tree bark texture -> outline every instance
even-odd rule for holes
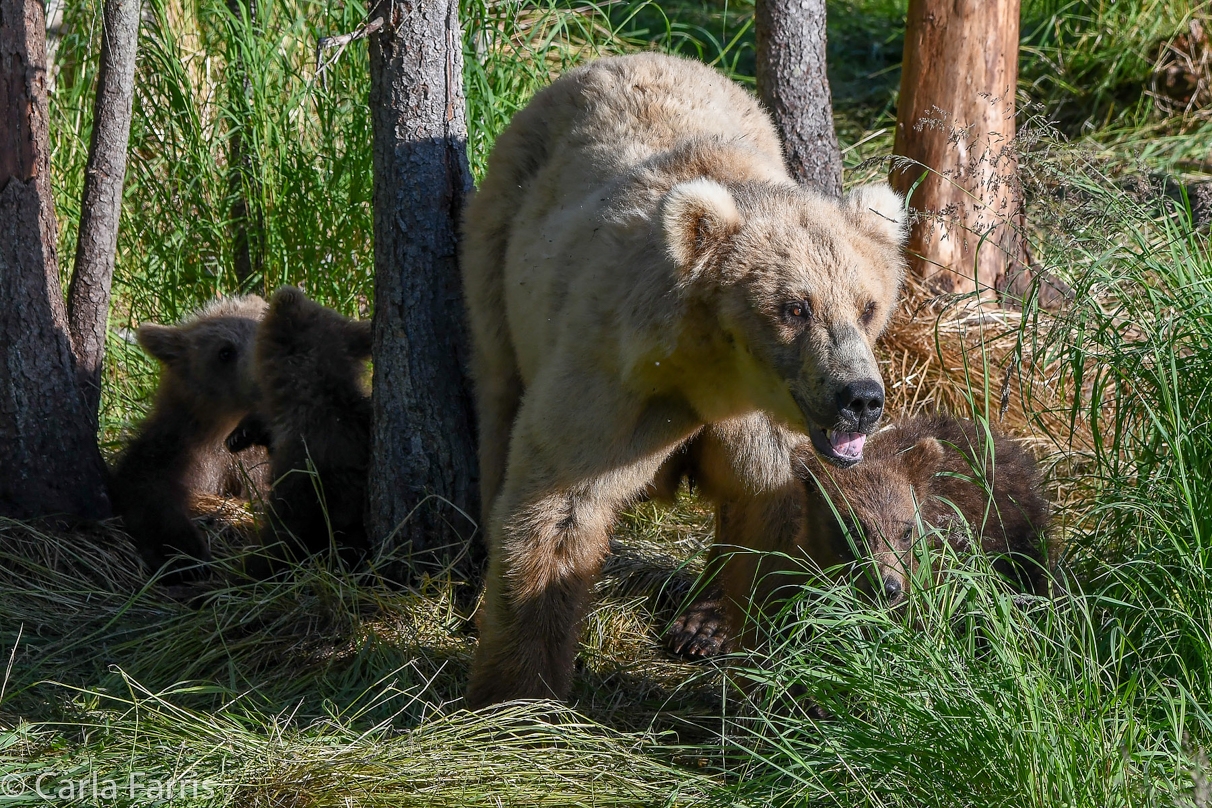
[[[826,0],[757,0],[755,14],[756,56],[756,75],[758,94],[774,118],[784,144],[785,157],[792,174],[802,183],[833,196],[840,196],[842,188],[842,162],[833,121],[831,93],[826,70]]]
[[[375,286],[372,460],[370,474],[370,525],[376,540],[410,547],[416,561],[436,560],[465,546],[474,526],[464,514],[478,515],[478,476],[474,436],[474,410],[465,367],[467,343],[457,259],[457,231],[463,200],[473,186],[466,154],[466,118],[462,81],[462,41],[456,0],[425,0],[415,3],[382,3],[369,16],[383,15],[386,25],[370,37],[370,104],[373,128]]]
[[[88,414],[95,420],[99,408],[112,279],[114,270],[132,111],[135,68],[142,0],[106,0],[99,72],[92,133],[83,192],[75,263],[68,293],[68,313],[71,338],[75,352],[77,376]]]
[[[104,487],[104,467],[75,377],[65,309],[58,277],[55,218],[50,186],[46,48],[44,8],[38,0],[0,0],[0,514],[17,518],[51,516],[98,518],[109,515],[109,506]]]
[[[1014,144],[1020,8],[1019,0],[910,0],[894,152],[914,163],[895,165],[890,178],[896,189],[907,194],[920,179],[910,205],[923,216],[914,224],[908,246],[912,268],[940,291],[984,294],[1004,286],[1007,277],[1025,256],[1018,228],[1022,214],[1016,180],[1017,162]]]

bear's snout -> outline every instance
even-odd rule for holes
[[[836,393],[839,423],[844,424],[847,431],[870,433],[882,416],[884,405],[884,391],[879,380],[865,379],[849,383]]]

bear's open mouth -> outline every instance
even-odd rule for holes
[[[858,432],[842,432],[814,426],[810,428],[809,433],[814,449],[821,455],[833,463],[844,468],[854,465],[862,460],[866,435]]]

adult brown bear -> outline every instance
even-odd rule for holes
[[[861,459],[863,442],[883,413],[883,390],[872,348],[894,304],[902,275],[903,204],[886,185],[861,187],[842,200],[828,199],[791,181],[774,128],[754,97],[701,63],[655,54],[607,58],[570,72],[536,97],[497,139],[483,184],[466,211],[462,260],[478,414],[483,510],[491,561],[468,700],[474,706],[523,697],[565,697],[569,690],[579,622],[589,589],[608,549],[608,532],[617,512],[646,488],[670,453],[694,439],[697,478],[709,494],[724,499],[780,489],[791,481],[791,450],[804,432],[830,460],[846,466]]]

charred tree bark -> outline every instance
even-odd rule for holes
[[[1020,235],[1022,211],[1016,182],[1017,160],[1014,145],[1020,10],[1019,0],[910,0],[894,153],[914,163],[894,168],[890,179],[897,190],[907,194],[920,179],[910,205],[924,216],[914,225],[908,246],[913,270],[942,292],[985,294],[1004,287],[1027,259]]]
[[[76,257],[68,294],[69,327],[76,360],[77,377],[88,414],[96,421],[100,398],[112,280],[114,269],[133,101],[134,78],[141,11],[141,0],[106,0],[101,55],[91,141],[83,191]]]
[[[478,514],[478,481],[470,385],[465,374],[466,336],[457,260],[457,231],[463,201],[472,184],[466,153],[466,127],[462,75],[462,41],[456,0],[423,0],[415,4],[383,3],[369,16],[384,15],[385,25],[370,37],[370,102],[373,130],[375,285],[373,405],[374,409],[370,479],[370,524],[375,540],[410,547],[415,560],[428,564],[463,548],[474,527],[465,514]]]
[[[842,162],[833,121],[831,93],[826,70],[826,0],[757,0],[755,14],[756,56],[756,75],[758,94],[773,116],[784,143],[785,158],[792,173],[800,182],[833,196],[840,196],[842,189]]]
[[[97,519],[110,513],[104,487],[104,467],[75,377],[67,320],[58,275],[55,216],[50,186],[45,11],[39,0],[0,0],[0,347],[0,514],[18,518],[58,515]]]

